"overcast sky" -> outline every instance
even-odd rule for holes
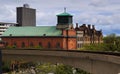
[[[25,4],[29,4],[31,8],[35,8],[36,10],[36,15],[37,15],[36,19],[37,19],[36,23],[38,23],[35,25],[39,26],[43,25],[48,26],[55,26],[57,21],[56,19],[56,15],[63,12],[65,7],[67,8],[67,12],[73,15],[73,24],[78,23],[79,25],[84,24],[91,24],[95,25],[95,26],[98,30],[102,29],[104,35],[107,35],[113,33],[117,33],[115,34],[120,35],[120,0],[0,0],[0,22],[16,22],[16,7],[24,6],[22,5]]]

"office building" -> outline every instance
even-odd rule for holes
[[[17,7],[17,14],[16,19],[17,17],[17,24],[18,22],[17,26],[36,26],[36,9],[30,8],[31,7],[27,4],[24,4],[23,7]]]

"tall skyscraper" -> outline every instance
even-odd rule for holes
[[[23,7],[17,7],[17,24],[18,22],[17,26],[36,26],[36,9],[30,8],[28,4],[24,4]]]

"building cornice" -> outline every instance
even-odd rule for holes
[[[1,36],[1,38],[76,38],[78,36]]]

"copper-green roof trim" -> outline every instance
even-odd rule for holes
[[[76,38],[76,36],[3,36],[0,38]]]
[[[59,16],[74,16],[66,12],[63,12],[63,13],[56,15]]]
[[[56,26],[39,26],[37,27],[10,27],[4,32],[2,36],[45,36],[43,35],[48,36],[61,36],[62,35],[62,31],[57,29],[56,30]]]

